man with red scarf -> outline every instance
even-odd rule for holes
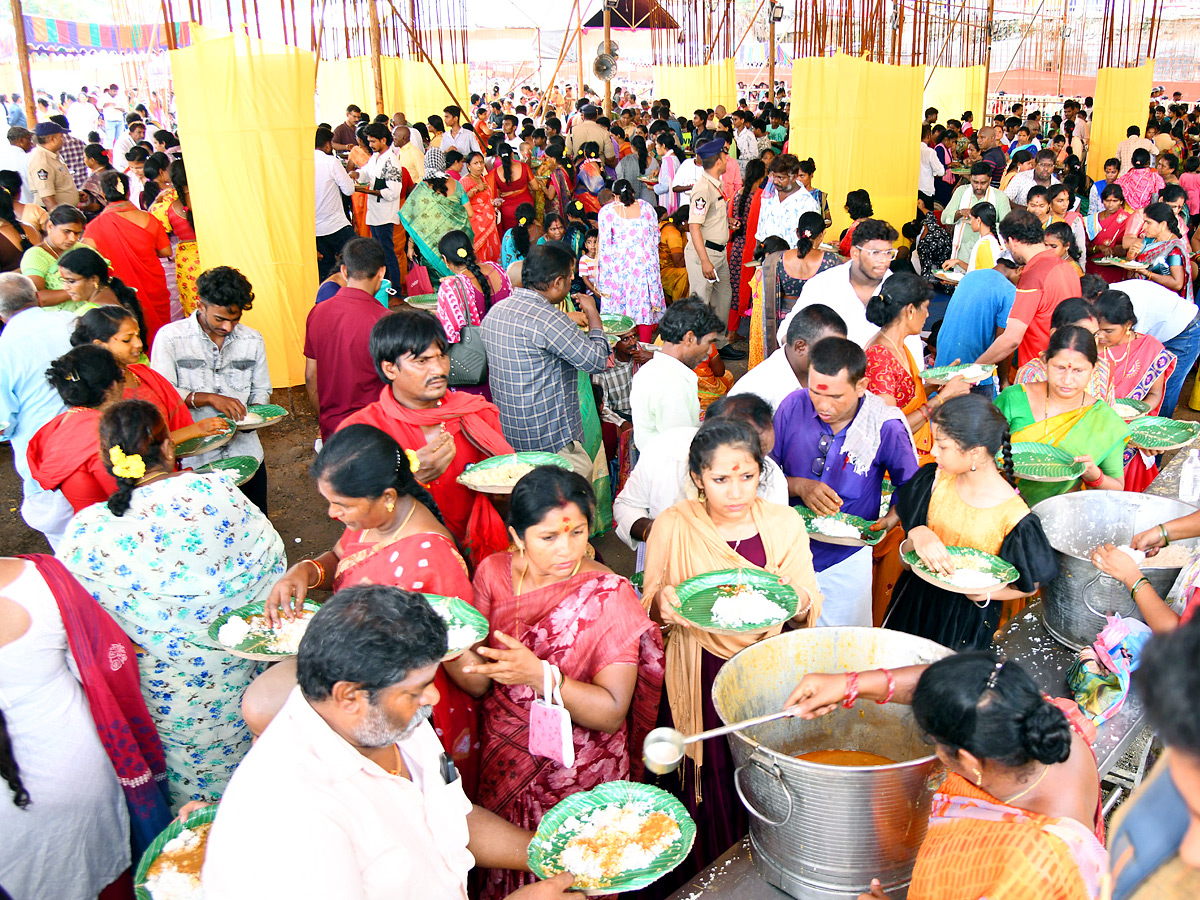
[[[415,310],[393,313],[378,321],[371,331],[370,350],[381,377],[390,384],[382,389],[379,399],[341,422],[339,429],[358,422],[375,426],[394,438],[401,446],[415,451],[419,461],[416,479],[427,486],[451,531],[475,566],[490,554],[506,549],[509,540],[502,521],[487,497],[457,483],[458,476],[469,465],[493,456],[515,452],[501,432],[498,408],[478,395],[448,389],[449,343],[439,321],[429,313]]]

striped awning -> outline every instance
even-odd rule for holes
[[[81,22],[26,15],[24,19],[27,45],[31,53],[61,55],[75,55],[105,53],[141,53],[167,50],[166,31],[164,24],[115,25]],[[176,23],[177,45],[182,46],[190,43],[187,23]]]

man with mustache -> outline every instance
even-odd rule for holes
[[[368,347],[371,329],[389,310],[375,298],[387,273],[385,254],[382,247],[374,238],[355,238],[346,242],[342,248],[340,273],[345,285],[328,299],[313,306],[307,317],[304,351],[306,393],[318,415],[321,440],[328,438],[346,418],[372,402],[378,394],[378,382],[375,367],[371,364]]]
[[[448,390],[449,343],[438,319],[427,311],[407,310],[383,316],[371,329],[369,354],[381,379],[388,383],[378,394],[378,399],[344,419],[338,427],[359,423],[373,425],[393,437],[403,447],[415,451],[419,465],[414,477],[427,486],[444,518],[447,526],[474,564],[509,545],[504,525],[487,496],[459,484],[457,479],[466,466],[493,456],[515,452],[501,431],[498,408],[477,394]]]
[[[421,595],[390,586],[355,585],[340,592],[323,606],[308,626],[297,659],[297,686],[239,767],[225,794],[209,835],[203,877],[206,895],[214,900],[284,897],[294,900],[356,897],[362,900],[467,900],[466,877],[472,866],[524,869],[532,834],[469,802],[459,777],[427,718],[439,695],[432,682],[448,643],[445,623]],[[566,873],[509,894],[515,900],[565,900],[573,876]]]

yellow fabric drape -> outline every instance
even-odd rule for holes
[[[826,238],[832,241],[851,223],[843,208],[847,191],[866,187],[870,194],[875,217],[889,221],[897,230],[915,216],[918,173],[924,67],[892,66],[839,54],[829,57],[797,59],[793,65],[792,97],[803,98],[791,107],[790,152],[803,159],[812,157],[817,167],[813,185],[827,192],[833,223]]]
[[[738,98],[734,64],[734,59],[723,59],[702,65],[683,66],[673,65],[657,65],[653,67],[655,83],[655,96],[670,99],[673,113],[690,118],[694,109],[709,109],[723,104],[729,112],[735,109]]]
[[[1147,103],[1152,86],[1154,61],[1150,60],[1138,68],[1103,68],[1098,71],[1094,100],[1094,115],[1091,124],[1087,170],[1092,179],[1103,179],[1103,162],[1115,154],[1117,144],[1126,138],[1127,127],[1134,125],[1144,128],[1147,116]]]
[[[941,67],[924,69],[924,78],[929,83],[924,87],[923,106],[939,109],[939,121],[944,122],[951,118],[959,119],[964,111],[973,111],[977,122],[983,122],[985,103],[985,66],[980,65],[968,67]]]
[[[403,111],[410,122],[422,120],[435,113],[440,115],[445,106],[469,101],[467,64],[440,65],[439,70],[458,100],[451,96],[428,64],[419,60],[384,57],[380,59],[385,111],[388,116]],[[322,60],[317,72],[318,101],[321,119],[335,126],[345,118],[345,107],[353,102],[373,117],[375,113],[375,93],[370,59],[365,56],[342,60]]]
[[[243,320],[264,335],[273,387],[301,384],[305,370],[302,343],[305,318],[318,282],[315,247],[314,164],[312,141],[314,64],[312,53],[253,39],[243,33],[194,39],[192,46],[170,53],[181,142],[187,149],[187,172],[197,235],[206,267],[229,265],[244,273],[254,287],[255,303]]]

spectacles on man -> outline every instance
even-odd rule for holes
[[[860,249],[860,253],[877,259],[885,259],[892,260],[896,258],[898,252],[896,248],[878,249],[865,249]]]
[[[814,460],[811,467],[811,472],[814,477],[818,478],[822,475],[826,465],[826,461],[829,449],[833,442],[833,435],[829,434],[822,434],[819,439],[817,445],[818,455]]]

